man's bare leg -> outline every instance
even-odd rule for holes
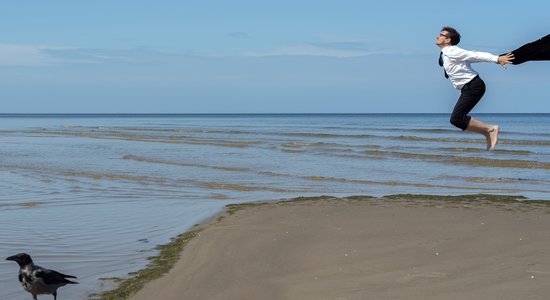
[[[466,130],[469,131],[479,133],[485,136],[487,143],[487,150],[493,150],[496,146],[498,141],[499,125],[492,125],[485,123],[471,117],[471,119]]]

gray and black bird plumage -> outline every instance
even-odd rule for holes
[[[44,268],[34,264],[30,256],[25,253],[20,253],[6,258],[6,260],[17,262],[20,268],[18,277],[21,284],[26,291],[32,294],[33,300],[37,300],[37,295],[42,294],[50,294],[54,296],[54,300],[57,300],[57,289],[67,284],[76,284],[78,283],[67,279],[68,278],[77,278],[74,276],[68,275],[52,270]]]

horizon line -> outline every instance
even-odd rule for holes
[[[213,112],[183,113],[134,113],[130,112],[120,113],[108,113],[98,112],[88,113],[72,112],[68,113],[0,113],[0,117],[32,116],[182,116],[205,115],[284,115],[450,115],[450,113],[444,112],[371,112],[367,113],[335,112],[324,113],[308,112],[282,112],[266,113],[252,112],[220,113]],[[550,114],[550,112],[496,112],[492,113],[476,113],[476,115],[541,115]]]

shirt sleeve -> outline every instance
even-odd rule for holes
[[[498,56],[487,52],[471,51],[463,49],[457,47],[446,54],[449,58],[457,61],[480,62],[498,62]]]

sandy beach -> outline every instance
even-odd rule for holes
[[[225,299],[316,299],[424,299],[548,299],[550,290],[550,206],[542,203],[451,198],[446,199],[408,198],[404,196],[399,198],[379,198],[325,199],[271,203],[252,206],[248,205],[231,214],[226,211],[221,217],[206,224],[200,234],[186,246],[174,268],[166,275],[149,283],[131,299],[138,300],[161,299]]]

